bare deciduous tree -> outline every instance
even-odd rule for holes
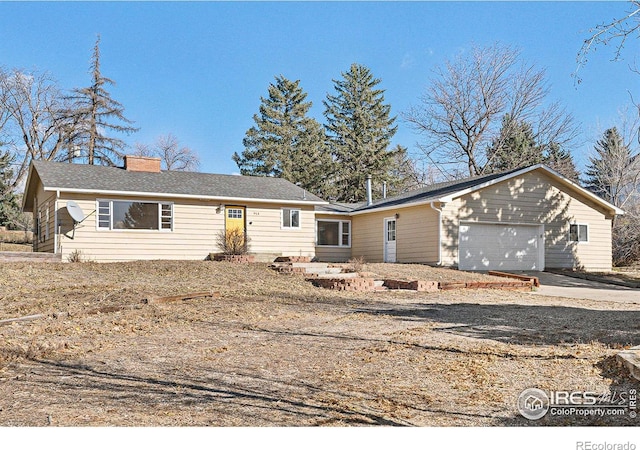
[[[570,115],[556,102],[544,108],[549,91],[545,79],[545,71],[521,62],[519,50],[498,44],[487,47],[473,47],[470,52],[461,54],[444,66],[436,70],[434,79],[421,98],[419,105],[412,108],[402,116],[425,140],[418,145],[428,158],[446,175],[459,174],[463,165],[470,176],[483,174],[488,163],[486,149],[499,140],[503,117],[508,116],[514,123],[527,122],[533,125],[536,142],[540,145],[569,145],[577,135],[577,130]]]
[[[578,71],[587,63],[589,54],[599,46],[616,43],[614,53],[614,60],[620,59],[622,51],[629,37],[640,37],[640,0],[631,0],[629,3],[630,7],[627,13],[622,18],[598,25],[589,30],[590,36],[585,39],[577,57],[578,66],[574,74],[578,83],[582,82],[578,75]]]
[[[147,156],[158,157],[161,159],[163,168],[169,171],[197,171],[199,167],[200,163],[199,157],[196,152],[188,147],[181,147],[177,138],[171,134],[167,134],[157,138],[156,142],[152,146],[145,144],[137,143],[134,154],[141,156]]]
[[[573,75],[578,85],[582,81],[579,75],[579,71],[587,64],[589,55],[598,47],[611,45],[614,49],[614,55],[613,60],[617,61],[621,59],[623,50],[629,38],[640,38],[640,0],[630,0],[627,12],[622,18],[598,25],[589,30],[590,35],[584,41],[577,55],[577,67]],[[637,116],[640,117],[640,104],[634,100],[633,92],[629,92],[632,103],[636,109]],[[629,68],[634,72],[640,75],[640,69],[637,65],[637,60]],[[640,143],[640,133],[636,136]]]
[[[14,157],[14,176],[11,182],[13,188],[19,185],[26,175],[31,160],[51,160],[64,158],[74,138],[75,132],[74,120],[64,115],[65,108],[62,95],[56,84],[46,73],[29,73],[22,70],[14,69],[10,71],[0,71],[0,134],[0,146],[4,146]]]

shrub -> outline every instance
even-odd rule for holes
[[[77,263],[82,262],[84,261],[84,257],[82,253],[82,251],[76,249],[72,253],[71,252],[67,258],[68,262],[73,263]]]
[[[243,255],[248,253],[250,240],[241,229],[232,229],[230,230],[221,230],[216,237],[216,243],[218,247],[224,255]]]
[[[616,217],[612,231],[613,251],[613,262],[614,266],[625,266],[632,265],[640,261],[640,201],[634,204],[630,204],[625,207],[625,215]]]
[[[365,257],[361,256],[356,258],[351,258],[348,262],[351,266],[354,271],[358,272],[362,271],[366,263]]]

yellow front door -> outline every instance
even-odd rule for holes
[[[232,230],[240,230],[243,234],[245,231],[245,207],[239,206],[226,206],[225,209],[225,230],[228,232]]]

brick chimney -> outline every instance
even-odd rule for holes
[[[143,172],[161,173],[161,158],[129,155],[125,155],[125,164],[124,168],[128,171]]]

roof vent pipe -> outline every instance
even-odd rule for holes
[[[371,188],[372,177],[371,175],[367,175],[366,180],[367,201],[367,206],[371,205],[372,203],[372,186]]]
[[[382,193],[383,199],[386,199],[387,195],[387,183],[385,180],[383,183],[382,189]]]

